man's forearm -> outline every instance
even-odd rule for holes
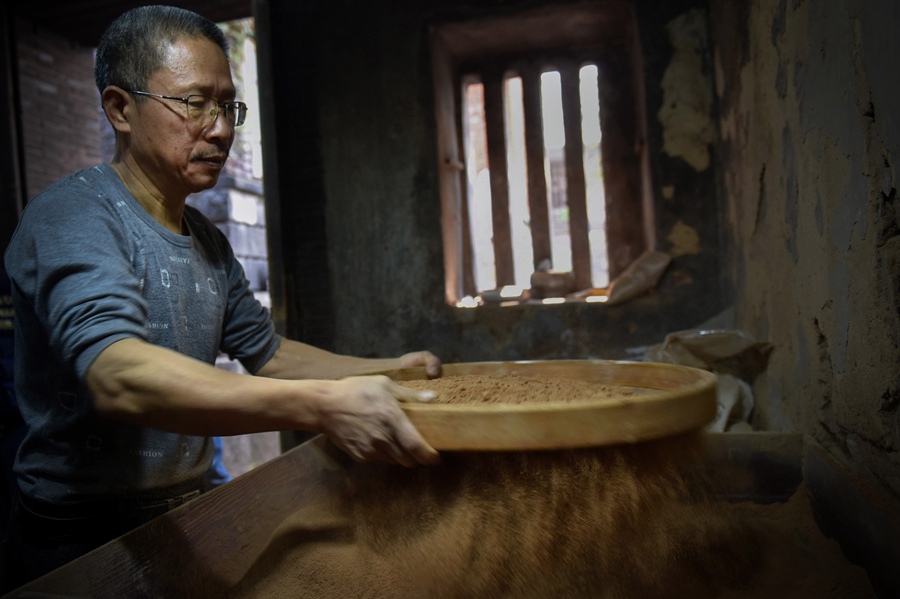
[[[257,374],[262,376],[280,379],[336,379],[391,370],[403,367],[400,358],[380,359],[369,359],[337,354],[285,338],[274,355]]]
[[[299,348],[303,366],[293,371],[268,364],[262,369],[270,376],[248,376],[225,371],[166,349],[135,339],[126,339],[112,344],[101,353],[88,370],[86,382],[98,412],[107,417],[142,426],[186,434],[210,436],[242,434],[280,430],[306,430],[325,433],[342,449],[358,461],[384,460],[408,466],[437,462],[438,454],[415,429],[401,409],[398,402],[428,400],[424,393],[398,385],[386,376],[348,376],[339,380],[293,380],[268,377],[294,374],[316,364],[315,371],[336,376],[349,373],[355,368],[421,365],[431,370],[439,369],[439,360],[428,352],[415,352],[394,360],[365,360],[346,358],[304,346]],[[337,369],[332,373],[326,366],[333,355]],[[288,353],[280,356],[289,363],[298,356]]]
[[[329,395],[329,381],[287,381],[232,373],[136,339],[126,339],[113,344],[103,351],[88,370],[86,382],[98,411],[107,417],[139,425],[188,434],[207,435],[245,434],[270,430],[320,430],[318,405]]]

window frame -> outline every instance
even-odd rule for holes
[[[462,112],[465,76],[479,75],[485,90],[485,108],[495,233],[495,260],[498,289],[514,280],[509,232],[508,188],[502,100],[504,76],[512,71],[522,78],[525,101],[526,153],[529,173],[540,172],[540,176],[528,175],[528,197],[532,216],[546,223],[547,182],[544,178],[543,135],[540,108],[540,73],[558,69],[562,80],[566,139],[565,156],[570,218],[578,226],[571,231],[574,287],[581,292],[591,288],[590,258],[582,151],[578,70],[585,64],[596,64],[600,81],[600,114],[603,130],[601,143],[606,201],[606,232],[610,281],[654,244],[652,200],[645,136],[645,112],[639,53],[632,9],[626,2],[564,6],[516,15],[434,25],[430,32],[435,95],[445,276],[445,299],[451,306],[478,293],[474,283],[465,166]],[[549,232],[533,231],[532,242],[534,269],[549,251]]]

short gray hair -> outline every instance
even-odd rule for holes
[[[101,94],[106,87],[113,85],[130,90],[142,90],[152,74],[166,64],[167,51],[170,45],[180,39],[193,39],[204,37],[217,44],[228,57],[228,41],[221,29],[214,23],[201,15],[185,9],[169,6],[144,6],[124,12],[107,28],[100,41],[96,52],[95,81]]]

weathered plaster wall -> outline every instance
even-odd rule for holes
[[[429,348],[447,361],[626,357],[625,349],[659,342],[668,331],[692,327],[721,311],[730,302],[721,272],[723,252],[714,162],[715,148],[707,143],[708,132],[679,128],[692,153],[662,152],[664,133],[676,124],[713,122],[712,61],[708,46],[706,0],[636,2],[637,25],[642,48],[652,199],[655,210],[655,248],[676,256],[655,293],[616,307],[590,304],[544,307],[457,309],[445,305],[433,90],[428,24],[522,10],[558,0],[490,0],[345,2],[267,2],[276,72],[272,94],[275,110],[281,206],[268,223],[278,222],[284,246],[287,331],[307,341],[356,355],[392,355],[415,348]],[[688,71],[693,79],[679,84],[677,76],[662,89],[663,77],[671,69]],[[665,103],[667,110],[662,121],[658,115]]]
[[[896,165],[900,155],[900,83],[896,73],[900,42],[895,33],[900,21],[900,4],[892,0],[814,2],[799,0],[714,1],[712,9],[721,133],[720,164],[727,207],[726,217],[734,249],[732,273],[736,289],[736,312],[739,324],[775,346],[766,374],[756,382],[758,424],[771,428],[809,433],[865,479],[900,494],[900,201],[897,197]]]

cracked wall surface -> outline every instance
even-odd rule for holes
[[[900,495],[900,234],[900,206],[894,165],[900,151],[900,88],[895,69],[900,43],[893,32],[900,20],[900,4],[891,0],[815,2],[808,0],[765,0],[738,3],[714,0],[711,11],[719,114],[722,185],[732,246],[732,267],[738,324],[775,346],[767,371],[756,383],[758,424],[767,428],[807,432],[864,479]]]

